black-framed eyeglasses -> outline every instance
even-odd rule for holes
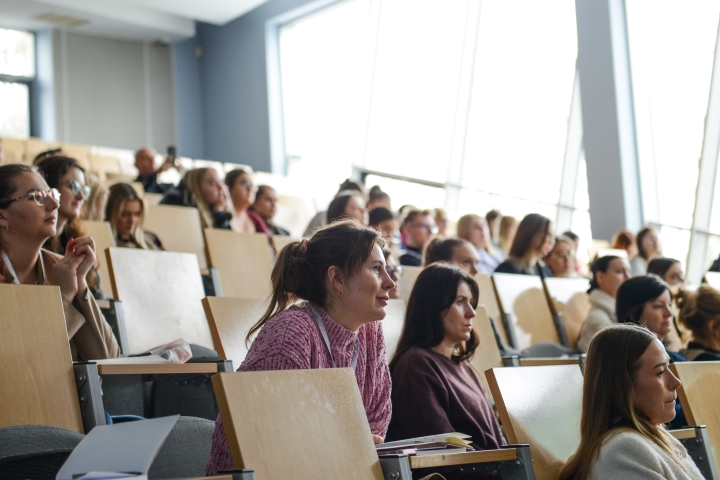
[[[50,198],[59,204],[60,194],[58,190],[54,188],[47,191],[37,190],[33,191],[29,193],[16,198],[5,201],[0,203],[4,207],[2,208],[7,208],[10,204],[21,199],[31,197],[35,202],[40,207],[44,206],[46,199]]]
[[[386,265],[386,271],[389,277],[399,279],[401,278],[403,274],[403,270],[402,266],[398,265],[399,266],[391,267],[387,267]]]
[[[91,193],[91,187],[86,185],[81,184],[78,180],[74,180],[66,185],[71,191],[74,196],[78,196],[82,193],[85,199],[89,198]]]

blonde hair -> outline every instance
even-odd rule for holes
[[[514,238],[514,234],[511,235],[511,228],[516,227],[518,222],[516,218],[512,216],[503,216],[500,221],[498,233],[498,242],[500,247],[504,252],[509,253]]]
[[[143,199],[140,198],[134,188],[128,184],[124,183],[118,183],[109,188],[110,193],[105,211],[106,221],[109,222],[114,238],[118,238],[117,225],[121,217],[127,202],[132,201],[139,201],[141,206],[141,218],[140,223],[131,235],[138,246],[143,249],[158,250],[158,246],[152,241],[146,237],[142,225],[144,218],[145,205]]]
[[[199,168],[187,171],[183,177],[183,183],[185,187],[183,202],[184,205],[195,206],[199,211],[203,228],[213,228],[214,224],[212,210],[205,200],[201,190],[201,185],[202,181],[211,168]]]
[[[457,223],[457,237],[469,241],[471,225],[473,219],[478,219],[481,223],[486,222],[485,219],[478,215],[474,214],[468,214],[461,217],[460,218]],[[495,256],[495,252],[492,243],[491,233],[488,228],[489,234],[486,239],[484,250],[490,254]]]
[[[109,191],[106,185],[102,183],[97,175],[92,172],[86,172],[86,183],[91,189],[90,196],[85,200],[80,217],[85,220],[96,221],[102,221],[104,216],[104,204],[107,200]]]
[[[712,333],[707,331],[707,327],[710,321],[720,319],[720,291],[706,285],[701,285],[696,292],[690,292],[682,290],[678,293],[676,300],[679,310],[678,321],[692,331],[693,338],[703,340],[708,339],[708,334],[712,335]]]

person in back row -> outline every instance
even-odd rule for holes
[[[495,248],[492,244],[491,234],[485,219],[475,214],[463,215],[458,221],[457,226],[457,236],[470,242],[476,249],[478,260],[476,265],[477,271],[489,275],[493,273],[505,257],[503,253]]]
[[[109,223],[118,247],[123,247],[156,250],[164,250],[162,244],[156,235],[143,229],[142,225],[144,217],[144,204],[133,187],[125,183],[119,183],[110,187],[108,200],[105,212],[105,220]]]
[[[703,476],[681,443],[667,432],[663,424],[670,422],[676,415],[677,390],[682,384],[669,368],[669,359],[663,346],[653,333],[638,325],[616,325],[599,332],[592,341],[585,361],[582,409],[580,428],[581,439],[579,447],[560,473],[559,480],[589,480],[612,479],[635,480],[659,479],[674,480],[703,480]]]
[[[692,338],[685,349],[680,352],[691,361],[720,361],[720,292],[710,286],[702,285],[694,292],[681,291],[678,296],[677,303],[680,310],[678,321],[692,332]]]
[[[405,244],[405,253],[399,257],[401,265],[410,266],[422,266],[423,262],[422,253],[424,247],[430,239],[432,235],[438,233],[431,210],[419,210],[415,209],[410,211],[404,219],[402,227],[402,233]]]
[[[518,223],[516,218],[511,216],[503,216],[500,221],[498,236],[498,246],[504,255],[508,255],[510,251],[517,229]]]
[[[618,322],[615,312],[615,308],[617,292],[621,284],[630,278],[630,269],[626,260],[616,256],[604,256],[594,261],[591,267],[592,277],[588,291],[591,307],[581,329],[577,347],[583,352],[587,352],[591,340],[599,331]]]
[[[664,280],[670,287],[674,287],[683,285],[685,281],[684,275],[681,263],[678,260],[670,258],[658,257],[650,261],[647,268],[647,274],[652,274],[657,276]]]
[[[272,272],[272,294],[265,315],[248,331],[247,340],[259,331],[238,371],[257,371],[353,367],[372,434],[376,443],[383,441],[391,417],[390,384],[381,320],[385,317],[389,291],[396,287],[387,272],[382,248],[385,242],[377,231],[363,226],[356,220],[344,220],[323,227],[308,240],[291,242],[280,252]],[[219,470],[233,469],[221,418],[218,416],[207,471],[212,476]]]
[[[225,185],[227,186],[234,211],[234,215],[230,223],[232,230],[239,233],[263,233],[269,236],[271,235],[264,220],[255,212],[249,209],[255,200],[255,189],[251,175],[243,169],[235,169],[226,174],[225,181]]]
[[[574,244],[572,240],[564,235],[555,237],[553,246],[549,253],[544,257],[543,261],[551,271],[552,277],[567,278],[572,277],[576,275],[575,266],[575,259]]]
[[[167,192],[163,197],[160,204],[195,207],[200,211],[201,223],[203,228],[231,229],[230,222],[232,214],[227,211],[227,195],[224,184],[222,183],[216,170],[211,168],[198,168],[186,172],[183,179],[177,187]]]
[[[389,195],[381,189],[381,187],[375,184],[370,190],[368,194],[367,206],[367,210],[370,212],[376,208],[381,207],[385,208],[391,211],[392,209],[391,199]]]
[[[275,224],[272,221],[277,211],[277,206],[278,198],[277,193],[274,188],[266,185],[260,185],[257,189],[255,200],[249,210],[258,214],[263,220],[267,228],[272,235],[290,236],[290,232]]]
[[[340,192],[332,201],[328,207],[327,214],[326,225],[342,219],[349,218],[354,218],[364,225],[368,224],[368,214],[365,205],[365,197],[360,192],[353,190],[344,192]]]
[[[630,259],[630,264],[633,277],[634,276],[646,275],[648,264],[651,260],[662,255],[662,245],[657,230],[651,227],[645,227],[638,232],[636,239],[638,254]]]
[[[176,157],[172,156],[167,156],[165,160],[159,168],[155,168],[155,160],[156,152],[151,148],[146,147],[137,151],[135,155],[135,166],[138,171],[138,176],[135,181],[142,183],[145,192],[164,194],[176,187],[168,183],[159,183],[157,178],[159,174],[172,168],[175,168],[182,173],[181,167],[176,164]]]
[[[120,352],[116,339],[89,290],[86,278],[95,262],[95,244],[91,237],[74,238],[68,242],[64,257],[41,248],[43,244],[56,233],[60,193],[55,189],[50,189],[44,179],[29,167],[22,165],[8,165],[0,167],[0,283],[31,285],[54,285],[60,288],[71,354],[74,361],[86,361],[118,357]]]
[[[327,218],[327,211],[320,211],[313,217],[308,225],[304,234],[305,238],[313,234],[312,233],[320,227],[326,224]],[[364,198],[365,194],[364,184],[348,178],[340,184],[339,188],[335,196],[337,196],[351,190],[360,192]]]
[[[395,355],[391,362],[393,415],[388,432],[388,441],[453,432],[460,432],[471,436],[474,447],[481,450],[496,449],[505,443],[497,420],[475,373],[468,362],[481,342],[472,325],[479,293],[475,279],[456,266],[439,263],[426,267],[418,277],[409,300],[405,322]]]
[[[553,240],[550,220],[540,214],[529,214],[520,222],[509,253],[509,257],[496,268],[495,273],[506,273],[536,275],[543,277],[551,276],[550,270],[539,261],[553,248]]]
[[[370,227],[380,231],[384,239],[389,242],[396,238],[396,233],[399,228],[399,222],[396,215],[390,210],[384,207],[378,206],[369,211],[368,219],[368,223]]]
[[[473,277],[479,272],[476,268],[478,261],[476,251],[473,245],[466,240],[459,238],[444,239],[437,237],[431,240],[426,246],[424,252],[423,259],[425,267],[437,262],[444,262],[453,264],[459,267]]]

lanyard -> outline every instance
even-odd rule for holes
[[[11,275],[13,276],[15,284],[20,284],[19,279],[13,268],[11,263],[4,249],[0,254],[6,267]],[[42,285],[46,285],[46,280],[44,266],[44,262],[41,251],[39,255],[39,260],[41,269],[42,277]]]
[[[319,329],[324,341],[331,359],[331,363],[333,368],[338,368],[334,359],[329,339],[324,322],[312,305],[308,303],[308,307],[309,307]],[[359,348],[359,342],[357,338],[355,340],[355,350],[351,362],[350,367],[355,371],[357,363]]]

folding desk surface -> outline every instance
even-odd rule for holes
[[[147,203],[153,194],[145,194],[146,203],[145,207],[144,228],[157,235],[167,251],[171,252],[194,253],[197,257],[200,270],[207,269],[207,263],[205,247],[199,211],[195,208],[191,207],[164,205],[154,205]]]

